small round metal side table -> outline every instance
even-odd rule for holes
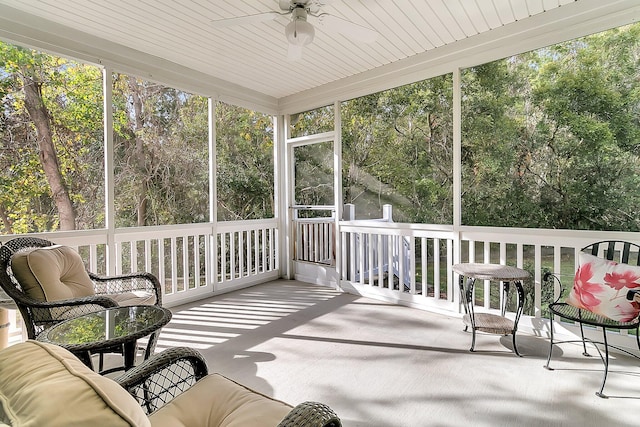
[[[496,264],[463,263],[452,266],[452,270],[460,276],[460,283],[459,281],[461,300],[464,304],[465,314],[462,319],[466,329],[471,328],[472,333],[472,342],[470,351],[474,351],[476,336],[476,331],[505,335],[511,334],[513,338],[513,350],[516,355],[521,356],[516,346],[516,333],[519,320],[523,310],[524,300],[524,290],[522,281],[530,276],[528,272],[519,268]],[[475,313],[473,300],[475,280],[489,280],[501,282],[503,295],[501,299],[500,315],[489,313]],[[509,288],[512,282],[515,286],[518,296],[514,320],[506,317],[506,310]]]

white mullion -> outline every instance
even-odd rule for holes
[[[488,309],[490,306],[490,280],[484,280],[484,307]],[[484,263],[491,263],[490,252],[490,242],[486,240],[483,244]],[[502,292],[499,291],[500,298],[500,302],[502,305]],[[499,283],[499,289],[501,288],[501,284]]]
[[[399,279],[398,292],[402,293],[404,290],[404,280],[405,276],[404,261],[403,257],[404,253],[404,236],[400,235],[396,237],[397,239],[397,243],[396,247],[397,253],[397,262],[399,275]]]
[[[200,235],[196,234],[193,240],[194,264],[194,288],[201,287],[200,266],[200,249],[199,245],[200,239]]]
[[[534,315],[537,319],[541,317],[542,309],[541,292],[542,294],[541,279],[541,266],[542,262],[541,245],[536,244],[534,248],[534,263],[535,269],[534,278]]]
[[[152,271],[151,240],[149,239],[145,239],[144,243],[145,247],[145,270],[146,272],[150,272]]]
[[[421,261],[422,281],[421,279],[422,293],[423,297],[427,297],[428,292],[427,291],[428,282],[427,278],[428,274],[428,258],[427,237],[421,237]],[[434,283],[435,281],[435,275],[434,277]]]
[[[263,273],[267,271],[267,254],[266,249],[267,251],[266,238],[266,229],[262,228],[261,232],[262,238],[262,264],[263,266],[262,271]]]
[[[134,273],[137,272],[137,241],[133,240],[131,241],[130,242],[130,273]]]
[[[358,268],[360,273],[359,282],[360,284],[364,284],[364,266],[365,262],[364,257],[364,247],[365,233],[361,232],[360,234],[359,232],[358,250],[359,257],[358,264]]]
[[[204,256],[205,266],[205,280],[204,287],[211,283],[212,287],[214,286],[215,280],[212,280],[212,275],[214,270],[211,264],[211,240],[212,242],[211,234],[203,234],[204,242],[204,246],[205,252]]]
[[[369,274],[368,283],[370,286],[373,285],[373,268],[374,264],[373,251],[373,242],[374,234],[370,233],[367,236],[368,241],[367,244],[368,259],[366,268],[368,269]]]
[[[176,237],[171,237],[170,240],[170,248],[171,270],[172,268],[171,275],[171,283],[172,293],[177,293],[177,264]]]
[[[115,269],[115,274],[118,275],[122,274],[122,244],[123,243],[119,242],[115,244],[115,264],[116,271]]]
[[[434,237],[433,242],[434,248],[433,261],[434,267],[433,271],[434,279],[434,297],[436,300],[440,299],[441,286],[440,279],[440,239]]]
[[[236,242],[236,233],[237,232],[233,231],[229,233],[230,255],[230,279],[233,280],[236,278],[235,270],[236,266],[236,258],[235,260],[236,254],[235,244]]]
[[[410,263],[409,269],[410,277],[410,293],[414,295],[416,294],[416,258],[415,241],[415,237],[410,236],[410,259],[409,257]]]
[[[349,232],[350,244],[350,250],[351,254],[350,263],[350,270],[351,276],[347,279],[351,281],[351,282],[355,282],[356,267],[357,255],[357,251],[358,249],[356,245],[356,232]]]
[[[89,248],[89,267],[90,271],[94,272],[98,272],[97,265],[97,246],[95,245],[90,245]]]
[[[253,253],[255,273],[257,276],[260,272],[259,270],[260,266],[259,259],[260,239],[259,234],[259,229],[255,229],[254,232],[254,253]]]
[[[239,276],[240,278],[244,277],[245,256],[244,245],[244,239],[245,231],[240,231],[238,237],[238,247],[239,269]]]
[[[222,283],[226,282],[226,255],[227,251],[226,242],[226,232],[221,232],[223,233],[219,233],[220,239],[220,263],[221,267],[220,276],[220,282]]]
[[[387,285],[388,289],[393,290],[393,246],[394,236],[390,234],[387,238],[387,259],[388,265],[387,270]]]
[[[342,280],[348,280],[346,265],[347,265],[347,251],[345,250],[341,252],[341,257],[342,263],[341,261],[342,270],[341,275]],[[343,233],[341,232],[339,236],[341,243],[342,248],[346,248],[347,244],[347,233]]]
[[[314,254],[313,258],[313,262],[319,262],[321,257],[320,252],[320,234],[319,225],[318,223],[314,223],[312,224],[313,234],[313,238],[314,246],[313,250]]]
[[[158,242],[158,278],[161,284],[163,294],[165,294],[165,285],[166,279],[165,262],[164,239],[159,237]]]
[[[247,230],[246,249],[247,274],[249,276],[253,275],[252,274],[252,265],[253,267],[252,258],[252,240],[253,230]]]
[[[384,284],[383,281],[383,254],[384,256],[382,243],[383,241],[383,235],[379,233],[377,241],[377,262],[378,266],[377,270],[378,284],[378,288],[382,288]]]
[[[276,250],[275,246],[276,236],[276,231],[274,228],[270,228],[269,231],[269,245],[270,271],[274,271],[275,270],[276,262]]]
[[[554,246],[554,263],[552,273],[557,272],[561,272],[561,264],[562,246]],[[557,299],[560,295],[560,285],[557,280],[553,280],[554,290],[553,296],[553,300]]]
[[[188,245],[188,240],[189,236],[187,235],[183,236],[182,240],[183,254],[182,258],[183,268],[183,290],[189,290],[189,268]]]
[[[459,293],[454,289],[455,285],[453,278],[453,272],[449,269],[447,272],[447,281],[446,285],[447,293],[447,301],[458,301],[459,297]],[[448,239],[446,240],[447,262],[447,266],[453,265],[455,259],[456,261],[459,255],[460,254],[454,253],[454,249],[460,245],[452,240]],[[438,286],[437,290],[437,294],[436,298],[440,299],[440,287]],[[439,265],[439,256],[438,258],[438,267]],[[438,254],[440,253],[438,246]],[[439,286],[439,280],[438,283]]]

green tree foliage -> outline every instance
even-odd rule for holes
[[[100,216],[104,209],[101,203],[103,190],[96,196],[96,189],[103,189],[101,171],[90,165],[97,161],[101,164],[102,116],[101,72],[96,68],[71,61],[6,44],[0,42],[0,95],[2,102],[2,113],[0,127],[0,211],[4,233],[19,233],[54,230],[60,226],[60,218],[56,213],[61,195],[58,190],[54,195],[50,174],[56,174],[65,193],[62,197],[72,203],[70,222],[65,228],[93,228],[102,226]],[[29,109],[25,97],[26,84],[32,85],[31,94],[42,116],[37,119]],[[53,151],[45,154],[43,150],[44,139],[51,142]],[[54,171],[43,162],[46,156],[55,163]],[[42,134],[43,125],[47,130],[47,135]]]
[[[166,86],[125,75],[114,75],[114,131],[116,210],[116,225],[125,227],[134,226],[192,223],[208,221],[208,137],[207,100]]]
[[[462,221],[466,225],[640,231],[640,181],[640,23],[462,70]],[[104,227],[104,161],[101,69],[0,42],[0,217],[4,234],[55,230],[62,228],[58,191],[52,190],[51,169],[44,166],[42,137],[48,126],[57,169],[72,205],[74,229]],[[342,103],[343,202],[356,204],[359,217],[379,217],[382,204],[392,203],[396,221],[450,224],[452,220],[453,146],[452,75],[444,75]],[[205,98],[131,76],[116,74],[113,80],[116,216],[117,226],[193,223],[209,220],[208,112]],[[220,103],[216,107],[218,220],[238,220],[273,216],[273,122],[269,116]],[[296,149],[296,202],[304,204],[332,204],[333,168],[330,143]],[[334,121],[332,105],[292,116],[292,137],[332,130]]]
[[[640,81],[638,58],[640,54],[640,26],[633,25],[590,36],[465,70],[463,77],[463,223],[473,225],[639,231],[640,220],[636,214],[640,205],[640,161],[639,157],[640,131],[638,116]]]
[[[218,103],[216,108],[217,176],[217,212],[219,220],[241,220],[274,217],[274,206],[273,121],[271,116],[255,112],[223,103]]]
[[[452,75],[446,75],[348,101],[343,106],[343,172],[346,203],[356,203],[356,212],[364,210],[364,216],[379,216],[383,204],[393,204],[395,220],[411,222],[448,223],[452,222],[452,187],[453,177],[452,154],[453,141],[452,112]]]

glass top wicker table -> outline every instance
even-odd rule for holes
[[[513,339],[513,350],[516,355],[521,356],[516,345],[516,333],[519,320],[523,310],[524,300],[524,290],[522,281],[530,276],[528,272],[519,268],[496,264],[462,263],[453,265],[452,270],[459,275],[460,279],[459,285],[461,298],[465,311],[463,318],[465,329],[471,328],[472,334],[472,342],[470,351],[474,351],[476,336],[476,331],[505,335],[511,334]],[[500,303],[500,315],[491,313],[476,313],[474,305],[474,286],[476,280],[488,280],[502,282],[502,295]],[[506,311],[510,286],[511,282],[515,285],[517,296],[515,315],[513,320],[506,317]]]
[[[91,353],[106,353],[121,349],[124,360],[124,366],[101,372],[106,373],[122,369],[127,370],[134,366],[137,340],[157,331],[169,322],[172,316],[171,311],[165,308],[153,305],[142,305],[138,306],[128,306],[105,309],[76,317],[63,321],[44,331],[37,337],[38,341],[46,342],[62,346],[73,353],[88,366],[92,369]]]

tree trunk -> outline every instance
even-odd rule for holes
[[[48,111],[43,101],[41,91],[41,83],[35,81],[26,75],[22,77],[25,99],[25,106],[35,126],[37,133],[39,148],[39,157],[48,182],[51,190],[53,200],[57,208],[59,216],[59,226],[60,230],[75,230],[75,214],[72,203],[61,173],[57,156],[53,142]]]
[[[135,136],[135,159],[140,181],[138,184],[137,205],[137,225],[142,226],[146,225],[147,209],[148,202],[147,193],[147,177],[143,138],[141,134],[144,128],[143,109],[142,101],[138,89],[135,78],[129,76],[129,87],[132,99],[134,123],[133,132]]]
[[[12,223],[8,216],[7,212],[4,206],[0,205],[0,218],[2,219],[3,227],[4,225],[5,234],[13,234]]]

